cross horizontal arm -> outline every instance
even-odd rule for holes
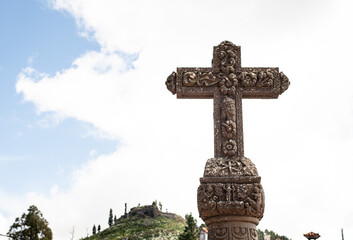
[[[278,68],[241,68],[241,71],[237,73],[238,84],[240,84],[239,89],[242,93],[242,98],[278,98],[278,96],[288,89],[289,85],[289,81],[287,77],[281,72],[279,72]]]
[[[212,68],[177,68],[177,73],[173,72],[168,78],[166,84],[168,88],[173,94],[177,93],[177,98],[213,98],[214,92],[219,88],[223,88],[226,92],[228,82],[230,87],[235,86],[242,94],[242,98],[276,98],[288,88],[289,84],[288,78],[281,72],[279,72],[278,68],[240,68],[233,74],[228,77]]]

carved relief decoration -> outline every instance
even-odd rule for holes
[[[236,88],[238,85],[238,80],[236,74],[232,73],[230,73],[227,77],[222,74],[220,74],[222,79],[219,83],[221,93],[225,95],[234,96],[235,94]]]
[[[222,43],[215,48],[214,58],[213,61],[213,65],[215,68],[215,72],[220,73],[224,73],[222,74],[228,75],[231,73],[235,73],[237,67],[240,67],[240,48],[228,41],[223,41]]]
[[[203,220],[211,217],[223,215],[233,215],[254,217],[260,220],[263,216],[264,210],[264,192],[261,183],[202,183],[198,189],[198,206],[200,215]]]
[[[257,240],[257,232],[255,228],[243,227],[212,227],[214,228],[209,228],[209,239],[216,240],[222,240],[226,239],[235,240],[248,240],[246,239],[253,240]]]
[[[228,237],[229,233],[228,232],[228,228],[226,227],[221,227],[217,228],[211,229],[213,230],[209,232],[210,236],[209,239],[222,240],[229,239]]]
[[[222,122],[222,136],[227,139],[230,139],[235,137],[236,135],[236,125],[234,121],[230,120],[225,120],[227,121]]]
[[[236,125],[235,120],[236,122],[235,100],[229,97],[224,97],[222,102],[221,113],[221,120],[222,120],[221,124],[222,136],[224,140],[222,144],[222,151],[224,155],[228,157],[232,157],[236,155],[237,149],[237,144],[235,140],[234,140],[236,136]],[[235,90],[234,88],[234,92],[235,94]],[[221,90],[222,92],[222,87]]]
[[[231,235],[232,233],[232,239],[241,240],[248,239],[248,230],[250,229],[243,227],[234,227],[236,228],[232,228]]]
[[[165,84],[166,84],[168,90],[174,94],[176,93],[176,74],[174,71],[173,73],[169,75]]]
[[[243,87],[254,87],[256,85],[257,81],[257,75],[255,73],[251,72],[242,72],[241,74],[240,72],[239,78],[241,81],[242,88]]]
[[[249,90],[254,91],[261,91],[263,88],[266,92],[270,89],[276,90],[280,88],[283,93],[288,88],[289,84],[289,80],[284,74],[280,74],[272,68],[264,69],[248,68],[247,71],[237,72],[226,74],[222,72],[218,73],[214,71],[215,72],[204,72],[197,69],[193,71],[186,71],[182,73],[182,85],[188,87],[194,86],[199,87],[210,87],[218,85],[220,89],[220,91],[223,95],[234,96],[236,89],[240,88]]]
[[[185,72],[183,75],[183,85],[186,86],[212,86],[217,84],[220,80],[214,76],[212,72],[210,72],[204,73],[200,71],[195,71],[197,72]]]
[[[221,109],[221,119],[224,121],[229,120],[235,122],[236,117],[235,114],[235,100],[229,97],[224,97],[226,98],[223,98]]]
[[[272,86],[274,82],[274,78],[275,74],[272,69],[269,69],[265,71],[260,71],[258,74],[258,81],[257,86],[262,87],[270,87]]]
[[[258,239],[258,235],[256,229],[249,229],[250,231],[250,239],[253,240],[257,240]]]
[[[258,173],[256,167],[251,161],[251,160],[245,157],[241,157],[243,158],[232,159],[226,158],[212,158],[208,160],[207,161],[205,167],[204,173],[204,177],[243,177],[241,176],[250,177],[254,177],[258,176]]]
[[[231,157],[236,155],[237,147],[236,141],[234,140],[227,140],[223,142],[222,147],[223,145],[222,150],[223,152],[226,156]]]

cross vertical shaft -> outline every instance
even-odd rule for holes
[[[236,91],[234,96],[223,96],[220,92],[216,92],[214,96],[214,138],[215,158],[222,158],[233,157],[240,158],[244,156],[243,140],[242,117],[242,94],[240,91]]]

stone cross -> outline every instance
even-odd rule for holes
[[[214,154],[216,158],[242,158],[244,155],[242,109],[242,98],[276,98],[288,88],[289,84],[288,78],[281,72],[280,74],[277,68],[241,68],[240,47],[228,41],[224,41],[219,45],[214,47],[213,59],[211,68],[192,68],[188,67],[182,68],[177,68],[177,73],[173,72],[168,78],[166,84],[168,89],[179,98],[189,98],[206,99],[213,98],[214,106]]]
[[[208,159],[205,166],[204,175],[200,180],[200,185],[197,193],[198,209],[201,217],[209,228],[209,240],[257,240],[256,226],[263,217],[265,204],[264,190],[261,184],[261,178],[258,174],[255,164],[249,159],[244,157],[242,114],[242,98],[276,98],[288,88],[290,83],[287,77],[276,68],[241,68],[240,47],[225,41],[214,48],[212,68],[179,68],[168,77],[166,84],[168,89],[179,98],[212,98],[214,103],[214,158]]]

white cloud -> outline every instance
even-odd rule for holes
[[[349,77],[352,35],[348,30],[352,17],[348,15],[349,3],[342,1],[301,1],[291,2],[276,1],[245,3],[230,1],[194,1],[190,2],[142,1],[74,1],[58,0],[52,2],[55,9],[70,12],[76,19],[82,32],[94,38],[102,47],[101,52],[91,51],[77,58],[71,67],[51,76],[26,68],[19,74],[16,88],[26,101],[33,102],[39,113],[53,112],[64,118],[68,117],[92,124],[102,133],[120,140],[121,144],[115,153],[91,159],[73,174],[72,188],[65,192],[55,188],[48,197],[36,192],[27,195],[27,202],[37,203],[47,217],[58,239],[65,239],[72,226],[76,226],[77,236],[81,237],[95,224],[105,225],[109,208],[113,208],[118,215],[123,213],[124,202],[128,202],[131,207],[137,203],[146,204],[157,198],[171,211],[181,214],[191,211],[196,215],[196,192],[206,159],[213,156],[212,102],[204,100],[178,100],[167,91],[164,85],[165,78],[178,66],[211,66],[212,46],[226,39],[242,46],[242,66],[279,66],[289,77],[292,83],[288,91],[277,100],[244,100],[244,126],[246,155],[255,162],[262,176],[267,206],[260,228],[268,228],[295,239],[300,239],[305,231],[319,231],[323,239],[338,237],[341,226],[347,224],[346,237],[353,236],[353,227],[346,221],[347,215],[343,213],[352,211],[351,201],[353,196],[349,183],[353,182],[351,161],[353,138],[353,83]],[[122,56],[122,52],[140,54],[132,69]],[[340,44],[334,44],[339,38]]]

